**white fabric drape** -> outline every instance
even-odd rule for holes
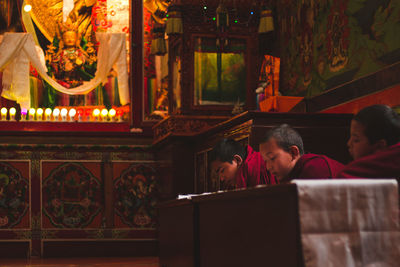
[[[73,9],[74,7],[74,0],[63,0],[63,22],[66,22],[69,14]]]
[[[4,69],[3,76],[3,89],[2,96],[11,100],[14,100],[21,105],[21,108],[30,108],[29,69],[29,61],[35,68],[41,77],[55,89],[60,92],[71,95],[86,94],[94,89],[101,83],[107,81],[107,77],[113,66],[117,72],[120,101],[122,105],[129,103],[129,90],[126,57],[126,38],[125,33],[96,33],[96,37],[100,44],[98,52],[97,70],[93,79],[78,87],[72,88],[66,88],[57,83],[57,82],[47,75],[45,66],[43,66],[36,50],[32,35],[28,33],[6,33],[0,45],[0,70]]]
[[[300,226],[302,244],[305,266],[310,267],[324,266],[329,267],[359,267],[363,266],[374,267],[382,267],[397,266],[400,261],[400,243],[398,193],[396,180],[369,180],[355,179],[353,180],[294,180],[298,190]]]

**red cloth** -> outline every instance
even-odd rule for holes
[[[341,163],[328,157],[323,155],[311,154],[304,154],[296,163],[296,164],[288,176],[289,177],[282,182],[287,182],[294,179],[308,179],[331,178],[336,177],[337,173],[345,166]]]
[[[236,175],[236,188],[243,188],[250,187],[262,184],[277,184],[275,177],[266,170],[265,163],[260,153],[253,150],[251,146],[247,146],[247,156],[246,158],[239,168]]]
[[[337,174],[336,178],[355,178],[353,177],[362,178],[400,178],[400,143],[398,143],[384,150],[355,160],[347,165]]]

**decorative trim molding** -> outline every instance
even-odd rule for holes
[[[209,129],[213,126],[226,120],[230,117],[220,116],[193,116],[177,115],[173,115],[166,118],[158,123],[153,127],[154,134],[154,138],[153,145],[159,142],[168,136],[192,136],[196,134],[200,133]]]

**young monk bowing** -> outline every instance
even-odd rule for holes
[[[374,178],[400,178],[400,117],[391,107],[384,105],[373,105],[365,108],[358,112],[352,120],[350,130],[350,138],[347,143],[350,155],[353,157],[354,161],[345,166],[337,175],[338,178],[349,178],[353,177]]]
[[[266,163],[267,169],[272,175],[276,176],[279,182],[282,183],[288,182],[293,179],[307,179],[330,178],[335,177],[337,173],[344,165],[323,155],[311,154],[304,154],[303,142],[301,136],[292,128],[288,124],[283,124],[268,131],[259,146],[260,152]]]
[[[221,189],[230,189],[252,187],[261,184],[275,184],[276,182],[274,177],[273,177],[267,172],[264,161],[259,152],[254,151],[250,146],[244,147],[234,140],[232,139],[224,139],[217,143],[210,153],[211,171],[220,179],[221,185]]]

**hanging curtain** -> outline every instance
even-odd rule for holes
[[[126,56],[126,37],[125,33],[96,33],[96,37],[99,42],[98,59],[97,70],[93,79],[78,87],[68,89],[59,84],[49,76],[37,53],[32,35],[28,33],[6,33],[0,46],[0,70],[4,70],[3,77],[3,89],[2,96],[8,99],[17,101],[21,106],[21,108],[30,108],[29,63],[33,65],[41,77],[57,91],[70,95],[86,94],[95,89],[98,85],[107,81],[108,75],[112,68],[118,73],[118,86],[121,104],[124,105],[130,102]]]

